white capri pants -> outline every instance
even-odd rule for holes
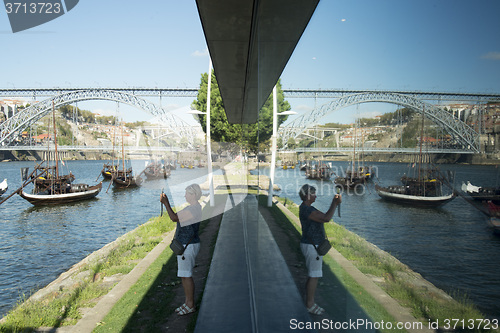
[[[319,256],[317,252],[315,247],[311,244],[300,243],[301,249],[304,256],[306,260],[306,265],[308,272],[309,277],[317,278],[322,277],[322,268],[323,256]]]
[[[178,267],[178,271],[177,276],[180,277],[192,277],[192,274],[195,263],[195,259],[200,249],[200,243],[196,243],[192,244],[189,244],[182,255],[177,256]]]

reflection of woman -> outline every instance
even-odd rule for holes
[[[185,303],[175,310],[180,315],[185,315],[195,311],[194,296],[195,285],[192,276],[192,272],[195,262],[195,258],[200,250],[200,239],[198,233],[199,227],[201,220],[201,206],[198,201],[201,196],[201,190],[199,184],[193,184],[186,187],[185,198],[189,205],[177,213],[174,212],[166,195],[162,193],[160,200],[165,206],[170,219],[174,222],[178,222],[176,233],[176,238],[184,245],[185,249],[183,254],[177,256],[178,266],[178,275],[181,279],[185,295]]]
[[[299,217],[302,229],[301,250],[305,257],[308,274],[308,278],[306,284],[306,307],[311,314],[320,315],[325,311],[316,304],[314,299],[318,281],[322,274],[322,257],[317,254],[316,248],[326,237],[324,223],[328,223],[332,218],[336,208],[341,202],[341,196],[337,194],[333,197],[330,207],[326,213],[323,213],[312,206],[316,199],[316,191],[315,187],[306,184],[301,187],[299,193],[302,203],[299,208]]]

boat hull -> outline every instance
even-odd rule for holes
[[[168,178],[168,175],[166,171],[165,172],[157,173],[144,172],[145,175],[148,180],[160,179],[164,179]]]
[[[476,186],[468,182],[467,184],[463,183],[462,186],[462,190],[466,193],[473,199],[477,201],[491,201],[497,204],[500,204],[500,187],[484,187]]]
[[[142,178],[138,177],[133,177],[131,178],[129,177],[125,179],[121,178],[113,178],[113,186],[116,188],[131,188],[140,186],[142,182]]]
[[[111,180],[113,176],[111,172],[110,171],[106,171],[104,169],[101,173],[104,179],[109,180]]]
[[[421,196],[411,195],[400,193],[395,193],[391,192],[388,188],[384,188],[377,185],[376,184],[375,188],[380,197],[385,200],[397,203],[414,206],[425,207],[437,207],[443,205],[448,202],[455,198],[455,194],[452,194],[440,196]]]
[[[98,195],[102,188],[102,182],[97,185],[89,187],[86,190],[70,192],[69,193],[48,195],[49,194],[32,194],[28,193],[23,190],[19,193],[20,196],[34,205],[53,205],[69,203],[93,198]]]

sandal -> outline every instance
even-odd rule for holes
[[[177,313],[182,310],[185,305],[185,303],[182,304],[182,305],[175,309],[176,314]]]
[[[192,313],[196,311],[196,309],[195,307],[191,308],[185,304],[183,304],[183,305],[179,307],[175,310],[177,314],[181,316],[184,315]]]
[[[309,313],[316,315],[320,315],[324,313],[325,310],[317,305],[318,304],[314,304],[314,305],[307,309]]]

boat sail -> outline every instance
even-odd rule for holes
[[[425,114],[425,108],[422,115],[422,125],[420,139],[420,149],[418,163],[418,173],[416,177],[404,176],[401,179],[402,185],[398,185],[383,187],[375,184],[375,188],[380,197],[385,200],[408,205],[428,207],[436,207],[444,204],[454,199],[456,196],[454,190],[447,194],[443,190],[443,185],[450,185],[450,179],[445,179],[436,167],[431,168],[422,166],[422,149],[423,133]]]
[[[40,164],[36,165],[32,173],[28,177],[28,168],[23,168],[22,172],[24,184],[21,188],[16,191],[20,196],[34,205],[48,205],[61,204],[83,200],[93,198],[102,190],[102,182],[96,185],[92,186],[85,184],[73,184],[75,177],[71,172],[66,175],[59,175],[59,165],[57,147],[57,133],[55,121],[55,111],[53,102],[54,148],[54,154],[53,154],[55,165],[50,166],[50,151],[48,151],[47,159]],[[25,190],[24,187],[31,182],[35,185],[31,193]]]

